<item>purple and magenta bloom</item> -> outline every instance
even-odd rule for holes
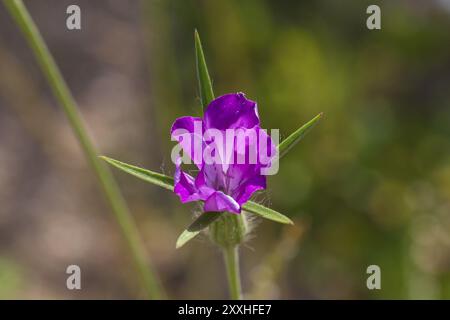
[[[203,118],[186,116],[176,119],[171,128],[172,139],[177,141],[185,154],[187,154],[200,171],[195,178],[181,170],[181,157],[176,163],[174,192],[178,195],[182,203],[194,201],[204,201],[204,212],[219,212],[226,211],[240,214],[242,205],[249,200],[253,193],[266,188],[266,178],[262,169],[267,168],[276,153],[275,145],[270,137],[261,127],[256,102],[247,99],[243,93],[235,93],[221,96],[212,101],[207,107]],[[244,140],[234,137],[230,139],[217,139],[218,134],[223,136],[233,131],[243,133]],[[216,161],[211,161],[206,157],[209,153]],[[252,150],[256,151],[256,157],[252,157]]]

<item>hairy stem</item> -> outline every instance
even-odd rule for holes
[[[240,274],[239,261],[238,246],[231,246],[229,247],[223,248],[224,258],[227,272],[227,276],[230,294],[231,299],[238,300],[242,299],[241,287]]]
[[[88,134],[83,122],[75,101],[56,64],[37,27],[28,12],[25,6],[21,0],[4,0],[4,4],[7,9],[24,35],[34,54],[52,90],[63,109],[88,161],[98,180],[100,187],[104,194],[120,227],[142,280],[142,284],[150,298],[164,298],[165,294],[160,286],[158,279],[149,266],[144,247],[139,236],[137,228],[117,185],[111,173],[98,159],[96,150]]]

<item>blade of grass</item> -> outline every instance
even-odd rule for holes
[[[308,122],[294,132],[281,142],[278,146],[279,157],[280,159],[288,153],[291,149],[293,147],[315,126],[322,117],[323,113],[318,114],[318,115]]]
[[[115,181],[110,172],[98,159],[96,150],[89,136],[88,135],[75,101],[56,64],[38,29],[29,13],[21,0],[4,0],[4,4],[7,9],[24,35],[36,58],[52,90],[63,109],[88,161],[98,180],[100,186],[110,206],[122,233],[125,239],[137,269],[141,277],[144,288],[150,298],[163,298],[165,295],[156,276],[149,267],[144,247],[138,234],[136,225],[131,215]]]
[[[209,75],[201,42],[198,32],[195,29],[195,36],[194,34],[195,41],[196,63],[197,76],[198,80],[200,97],[202,106],[204,111],[209,103],[214,99],[214,95],[210,77]]]

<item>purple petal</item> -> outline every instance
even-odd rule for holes
[[[197,117],[191,117],[187,116],[176,119],[172,126],[171,130],[171,134],[172,140],[176,140],[181,146],[184,152],[188,154],[191,159],[196,165],[200,165],[202,161],[202,152],[203,138],[204,128],[202,119]]]
[[[234,157],[235,163],[242,164],[256,164],[264,167],[270,165],[272,159],[276,154],[276,146],[272,139],[265,130],[261,129],[258,125],[253,128],[247,129],[240,128],[235,131],[234,150],[235,154]]]
[[[254,192],[265,189],[266,187],[266,176],[260,175],[258,175],[241,183],[240,185],[234,192],[233,198],[235,198],[237,202],[241,205],[248,201],[250,199]]]
[[[244,93],[239,93],[235,94],[228,94],[218,97],[209,104],[205,112],[204,121],[206,128],[214,128],[222,130],[237,128],[251,128],[259,124],[259,120],[256,102],[246,99]]]
[[[198,180],[202,182],[206,186],[207,186],[216,190],[221,190],[219,189],[225,190],[225,174],[221,164],[208,164],[204,163],[197,177]]]
[[[220,191],[215,191],[205,202],[204,207],[204,211],[207,212],[211,211],[216,212],[228,211],[229,212],[240,213],[240,206],[232,197],[227,195]]]
[[[209,179],[206,174],[205,168],[205,164],[198,174],[195,180],[195,185],[199,192],[202,196],[203,200],[207,199],[211,194],[215,192],[215,189],[212,187],[214,186]]]
[[[266,176],[260,174],[261,166],[257,165],[235,164],[231,165],[227,173],[227,177],[228,193],[241,205],[248,201],[254,192],[261,190],[266,188]]]
[[[266,131],[262,129],[258,129],[258,144],[257,148],[258,152],[258,164],[264,167],[270,166],[271,163],[276,155],[276,146],[274,142],[270,136],[268,135]]]
[[[200,195],[194,181],[193,177],[183,172],[180,167],[181,161],[177,161],[175,174],[174,177],[174,191],[179,197],[182,203],[190,202],[193,201],[200,200]]]

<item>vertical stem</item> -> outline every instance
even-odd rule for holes
[[[240,276],[239,265],[238,246],[243,241],[248,230],[246,217],[244,213],[238,214],[224,212],[220,217],[209,226],[209,229],[211,238],[223,251],[231,299],[236,300],[242,299]]]
[[[78,110],[76,103],[55,62],[40,33],[26,8],[21,0],[4,0],[4,4],[15,21],[23,33],[35,56],[52,90],[63,109],[87,159],[98,180],[100,186],[106,198],[119,225],[130,251],[137,269],[142,278],[142,284],[150,298],[156,299],[165,297],[161,287],[157,278],[148,265],[148,261],[144,247],[138,233],[136,225],[131,215],[116,183],[108,168],[100,162],[97,156],[97,152],[88,134]]]
[[[236,300],[242,300],[241,286],[240,275],[239,263],[238,246],[231,246],[223,248],[223,250],[225,263],[227,272],[227,276],[229,288],[231,299]]]

